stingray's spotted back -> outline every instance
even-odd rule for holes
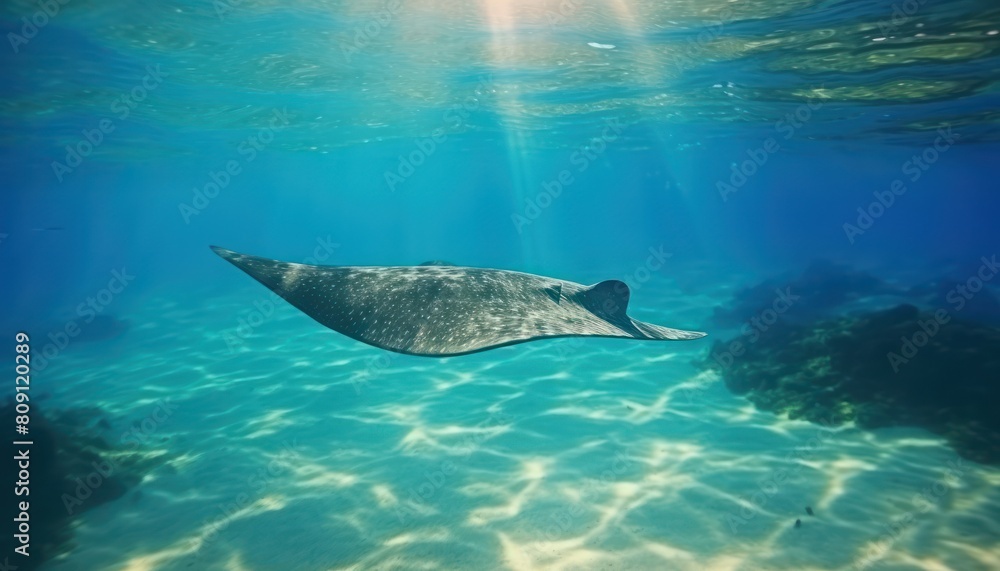
[[[696,339],[706,334],[672,329],[633,320],[626,315],[629,292],[623,281],[608,281],[590,286],[514,271],[441,265],[379,267],[349,266],[316,266],[276,261],[213,247],[213,250],[320,323],[347,336],[378,347],[407,354],[445,356],[469,353],[541,338],[569,336],[595,336],[658,340]]]

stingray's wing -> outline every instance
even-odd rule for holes
[[[607,281],[590,287],[518,272],[448,266],[376,267],[342,267],[295,264],[240,254],[213,246],[213,250],[320,323],[347,336],[378,347],[407,354],[444,356],[464,354],[537,339],[567,336],[598,336],[664,340],[697,338],[705,335],[634,321],[625,314],[629,293],[623,282]]]

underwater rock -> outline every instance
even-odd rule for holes
[[[787,291],[797,297],[790,316],[796,320],[811,319],[828,314],[832,310],[845,304],[862,298],[879,295],[902,295],[903,291],[865,272],[854,270],[847,266],[823,260],[814,260],[799,277],[790,280],[770,279],[754,286],[745,288],[734,295],[733,302],[727,306],[715,308],[712,320],[722,326],[735,326],[771,307],[775,300],[776,290]]]
[[[753,344],[748,345],[745,353],[723,364],[713,356],[731,343],[716,343],[703,366],[720,371],[727,387],[736,394],[745,395],[757,408],[811,421],[835,425],[854,420],[859,427],[918,426],[944,436],[962,457],[984,463],[1000,463],[1000,375],[1000,329],[958,318],[940,309],[933,313],[905,304],[886,310],[823,320],[808,324],[779,322]]]
[[[986,285],[980,290],[974,292],[969,289],[967,282],[948,278],[944,278],[912,287],[908,293],[914,298],[929,307],[946,309],[950,311],[961,311],[964,319],[994,326],[1000,326],[1000,301],[994,293]]]
[[[421,266],[453,266],[457,265],[450,262],[440,260],[429,260],[431,261],[426,261],[418,265]]]
[[[29,460],[29,496],[21,496],[8,492],[4,514],[18,514],[20,501],[29,501],[30,557],[8,556],[10,563],[21,571],[29,571],[72,548],[72,521],[82,512],[122,497],[129,489],[134,488],[154,465],[154,461],[138,452],[123,449],[110,444],[102,436],[107,421],[102,411],[95,408],[80,408],[43,413],[36,403],[31,409]],[[19,544],[13,536],[13,525],[6,523],[7,530],[0,541],[5,557]],[[4,481],[12,483],[18,479],[16,462],[4,461],[0,470]],[[15,411],[13,401],[0,406],[0,418],[13,421]],[[16,446],[8,439],[8,458],[14,457],[27,448]]]

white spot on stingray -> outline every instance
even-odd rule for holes
[[[289,264],[288,270],[282,277],[281,285],[284,290],[289,291],[293,289],[298,280],[304,273],[302,270],[303,266],[299,264]]]

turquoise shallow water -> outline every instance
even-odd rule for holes
[[[0,180],[0,346],[26,330],[32,338],[32,408],[39,441],[32,473],[35,558],[9,560],[22,570],[345,570],[986,570],[1000,568],[1000,424],[993,413],[1000,405],[1000,292],[991,261],[997,257],[1000,5],[988,0],[614,0],[295,0],[168,0],[11,0],[0,5]],[[384,352],[322,327],[211,253],[212,244],[252,255],[308,264],[412,265],[431,260],[525,272],[586,284],[619,279],[631,288],[629,316],[656,324],[708,333],[707,339],[666,343],[553,338],[455,358],[433,359]],[[789,289],[802,300],[779,313],[774,291]],[[11,463],[0,462],[0,479],[15,482]],[[950,322],[927,334],[937,310]],[[834,426],[812,422],[827,415],[845,421]]]
[[[74,532],[78,548],[51,568],[82,569],[638,569],[858,569],[876,555],[878,568],[901,569],[938,565],[958,569],[992,569],[995,538],[990,517],[997,501],[996,470],[960,460],[940,439],[918,429],[890,429],[874,434],[851,427],[829,429],[760,412],[725,389],[718,377],[689,364],[702,353],[698,345],[569,339],[538,342],[460,358],[437,360],[386,353],[324,330],[292,308],[281,304],[230,353],[217,332],[232,330],[263,296],[260,288],[239,288],[223,296],[209,294],[192,304],[152,297],[131,317],[141,324],[120,340],[72,347],[49,370],[48,382],[60,388],[49,406],[87,402],[117,418],[111,434],[127,431],[130,421],[152,417],[167,398],[168,415],[140,432],[145,452],[163,462],[146,476],[140,487],[116,502],[87,512]],[[687,297],[662,278],[640,288],[634,314],[668,322],[696,318],[720,291]],[[886,526],[911,513],[903,535],[895,539]],[[945,491],[914,504],[913,496],[937,485]],[[961,471],[947,475],[956,461]]]

